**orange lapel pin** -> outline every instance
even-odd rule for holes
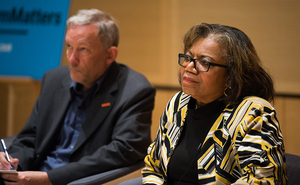
[[[102,102],[101,107],[106,107],[110,106],[110,102],[106,102],[108,103],[103,103]]]

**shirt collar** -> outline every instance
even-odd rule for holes
[[[83,96],[90,93],[93,93],[93,96],[99,91],[100,87],[101,83],[102,85],[103,80],[107,74],[109,70],[111,67],[111,65],[110,65],[103,75],[98,78],[95,82],[93,86],[92,86],[88,89],[86,91],[82,91],[82,84],[78,83],[74,81],[73,80],[70,86],[71,96],[76,95],[73,93],[75,93],[80,96]],[[93,92],[90,92],[91,91]]]

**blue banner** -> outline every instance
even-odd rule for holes
[[[68,15],[70,0],[53,0],[49,1],[33,0],[0,0],[0,75],[19,76],[28,76],[37,79],[41,79],[43,74],[48,70],[56,67],[60,65],[64,40],[66,22]]]

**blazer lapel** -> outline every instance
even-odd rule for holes
[[[62,88],[58,89],[53,97],[55,97],[53,101],[54,101],[53,119],[52,121],[50,130],[47,130],[46,133],[43,134],[44,139],[40,141],[42,141],[41,146],[45,147],[48,147],[48,144],[52,142],[53,142],[53,136],[54,134],[58,134],[57,131],[59,129],[62,122],[69,103],[71,98],[69,90],[71,82],[71,78],[69,77],[62,80]],[[42,149],[41,149],[41,151],[46,151]],[[49,133],[51,134],[46,134]]]
[[[172,154],[177,145],[183,129],[184,123],[185,125],[185,119],[187,114],[188,108],[187,110],[188,103],[190,100],[190,96],[186,94],[183,93],[180,98],[180,102],[178,106],[173,104],[172,105],[173,112],[178,111],[173,115],[172,122],[168,121],[165,125],[166,133],[167,137],[164,138],[166,139],[162,139],[164,143],[164,147],[166,147],[166,150],[162,150],[162,152],[163,152],[167,151],[168,152],[162,155],[167,157],[167,158],[163,160],[165,166],[167,167],[169,162],[169,158]]]
[[[62,122],[62,118],[63,119],[68,106],[70,102],[71,97],[69,89],[69,87],[67,88],[61,89],[56,92],[57,96],[56,94],[57,99],[56,97],[55,102],[55,106],[56,108],[54,114],[55,115],[53,121],[53,127],[50,129],[56,129],[58,125]]]
[[[217,167],[221,164],[220,163],[224,157],[223,151],[227,141],[228,137],[227,133],[223,126],[224,124],[224,116],[222,113],[215,122],[207,135],[203,144],[201,148],[201,150],[197,157],[198,171],[201,176],[199,179],[203,179],[204,180],[210,178],[215,178],[216,173],[216,169],[220,169]]]
[[[114,96],[112,94],[116,91],[118,90],[117,79],[119,75],[120,71],[118,64],[115,63],[114,62],[103,80],[103,82],[100,87],[99,92],[97,92],[91,103],[86,119],[84,123],[76,144],[74,148],[73,153],[88,139],[91,134],[97,130],[97,129],[106,119],[114,105],[116,100]]]
[[[115,98],[108,94],[105,98],[102,94],[93,100],[93,102],[90,107],[90,111],[88,114],[84,123],[73,152],[75,152],[88,138],[105,120],[115,103]]]

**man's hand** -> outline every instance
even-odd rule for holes
[[[10,164],[7,160],[4,152],[0,152],[0,170],[10,170],[12,165],[13,167],[14,168],[12,169],[17,170],[19,162],[19,159],[15,158],[13,158],[10,156],[9,155],[10,159]]]
[[[26,171],[22,172],[18,172],[18,174],[1,174],[1,176],[4,180],[4,184],[7,185],[52,185],[47,173],[46,172],[30,171]]]

